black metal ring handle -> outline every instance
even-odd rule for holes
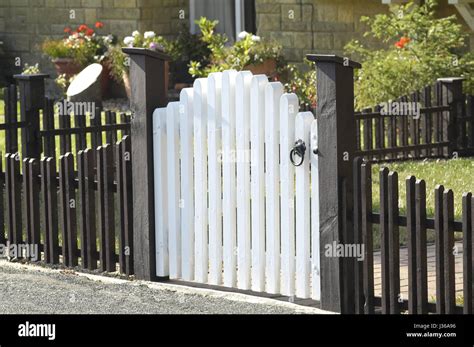
[[[306,146],[303,140],[300,139],[295,142],[295,146],[293,148],[290,152],[290,160],[293,165],[297,167],[301,166],[303,163],[306,150]],[[300,158],[299,162],[295,161],[295,157],[296,155],[300,157]]]

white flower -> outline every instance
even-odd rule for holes
[[[254,35],[252,35],[252,41],[256,42],[260,42],[261,40],[262,39],[258,36]]]
[[[246,38],[249,34],[248,32],[244,31],[242,31],[242,32],[238,34],[238,38],[241,39],[241,40]]]
[[[128,46],[133,45],[134,41],[134,37],[128,36],[124,38],[124,41],[123,41],[126,46]]]
[[[112,43],[114,38],[113,35],[107,35],[109,36],[105,36],[104,40],[106,43],[110,43],[110,44]]]
[[[156,37],[156,36],[155,32],[151,31],[146,32],[144,34],[144,38],[147,39],[152,39]]]
[[[140,34],[140,32],[138,31],[134,31],[132,34],[133,37],[138,37]]]

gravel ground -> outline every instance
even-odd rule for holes
[[[36,266],[11,263],[0,260],[0,314],[7,314],[298,314],[316,314],[325,312],[314,308],[301,306],[275,300],[234,293],[227,293],[206,289],[193,288],[169,284],[147,282],[143,281],[130,281],[94,275],[79,273],[69,270],[56,270]]]

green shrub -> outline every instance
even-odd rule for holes
[[[191,61],[189,73],[196,77],[207,77],[210,73],[233,69],[239,71],[243,70],[246,66],[260,64],[269,59],[274,59],[278,65],[282,66],[283,58],[281,53],[282,47],[274,41],[266,40],[258,36],[245,32],[239,34],[240,40],[231,45],[227,45],[228,39],[226,35],[216,33],[215,31],[218,21],[212,21],[202,16],[201,20],[196,21],[200,29],[202,42],[206,44],[211,53],[208,64],[203,64],[197,61]]]
[[[355,96],[356,95],[356,109],[373,106],[379,103],[388,101],[431,84],[441,77],[465,77],[465,91],[474,92],[474,55],[470,53],[464,53],[466,49],[465,41],[467,36],[458,22],[455,15],[438,19],[435,14],[437,0],[426,0],[423,5],[416,5],[412,2],[402,5],[395,5],[390,14],[380,14],[373,17],[363,17],[362,21],[370,25],[370,31],[366,32],[365,36],[371,37],[384,44],[389,44],[389,48],[376,50],[370,50],[356,40],[349,42],[345,47],[347,54],[352,55],[362,63],[362,69],[356,70]]]

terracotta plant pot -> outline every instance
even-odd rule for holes
[[[56,58],[58,59],[53,59],[52,61],[59,76],[60,75],[65,74],[67,78],[69,78],[73,76],[78,74],[82,69],[83,68],[72,59],[70,58]]]
[[[105,96],[107,95],[110,83],[110,69],[108,63],[104,62],[100,65],[102,65],[103,69],[100,79],[101,79],[100,84],[101,82],[101,91],[103,96]]]
[[[250,71],[255,75],[260,74],[264,74],[271,78],[275,76],[276,74],[276,61],[273,59],[268,59],[263,62],[264,63],[258,64],[254,64],[248,65],[243,69],[246,70]]]
[[[125,89],[126,93],[127,96],[130,101],[131,99],[131,85],[130,81],[129,74],[128,72],[123,72],[122,76]]]

